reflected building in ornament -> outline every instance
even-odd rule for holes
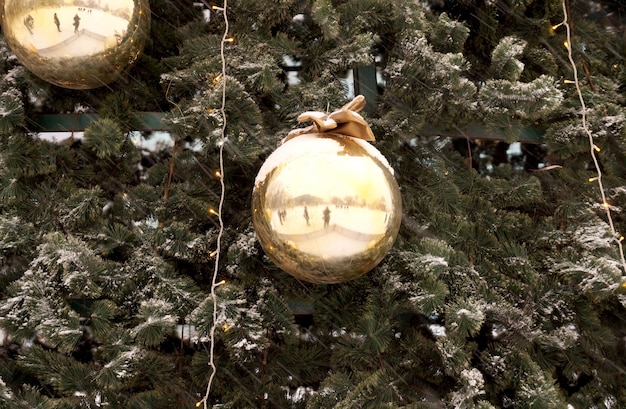
[[[148,0],[102,0],[98,1],[80,0],[4,0],[2,7],[2,28],[8,44],[23,65],[37,76],[51,83],[62,87],[74,89],[87,89],[99,87],[115,80],[138,58],[149,34],[150,14]]]
[[[295,277],[314,283],[336,283],[354,279],[370,270],[382,260],[392,246],[399,229],[402,210],[400,193],[392,171],[380,153],[367,142],[342,135],[306,134],[287,141],[270,156],[261,169],[257,178],[253,195],[253,219],[258,238],[267,255],[282,269]]]

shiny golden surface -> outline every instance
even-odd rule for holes
[[[338,283],[354,279],[366,273],[378,264],[391,248],[399,230],[402,208],[400,192],[391,170],[380,153],[366,142],[354,138],[330,134],[306,134],[287,141],[270,155],[259,172],[253,193],[253,221],[258,238],[265,252],[280,268],[297,278],[314,283]]]
[[[36,75],[49,82],[59,86],[75,89],[86,89],[95,88],[111,82],[118,78],[122,71],[135,61],[141,52],[149,34],[150,16],[148,0],[101,0],[97,1],[79,0],[4,0],[2,7],[2,28],[8,44],[23,65]]]

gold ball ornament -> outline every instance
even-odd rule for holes
[[[100,87],[117,79],[139,56],[149,34],[150,14],[148,0],[100,0],[96,2],[81,0],[4,0],[2,7],[2,29],[8,44],[22,64],[30,71],[39,77],[53,84],[70,89],[90,89]]]
[[[365,99],[359,95],[350,103],[330,115],[317,112],[306,112],[298,118],[301,122],[311,120],[315,124],[307,128],[292,131],[278,148],[265,161],[256,178],[252,197],[253,222],[258,239],[267,256],[280,268],[298,279],[319,284],[332,284],[352,280],[368,272],[380,262],[392,247],[400,226],[402,210],[401,195],[392,170],[384,156],[366,140],[374,140],[370,127],[357,112],[365,105]]]

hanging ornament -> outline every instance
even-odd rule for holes
[[[141,52],[149,34],[150,16],[148,0],[101,0],[94,2],[79,0],[48,1],[44,0],[4,0],[2,7],[2,29],[8,44],[23,65],[34,74],[51,83],[62,87],[74,89],[91,89],[107,84],[117,79],[123,71],[135,61]]]
[[[253,222],[259,242],[267,255],[281,269],[299,279],[314,283],[327,284],[344,282],[361,276],[377,265],[392,247],[400,226],[402,207],[400,192],[392,170],[384,156],[368,142],[375,139],[368,125],[358,113],[365,105],[365,97],[357,96],[353,101],[330,115],[319,112],[306,112],[299,116],[299,122],[314,121],[312,126],[290,132],[281,145],[266,159],[257,176],[253,192]]]

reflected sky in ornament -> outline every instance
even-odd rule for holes
[[[268,195],[277,194],[276,190],[281,189],[287,190],[290,196],[296,197],[308,194],[313,196],[333,198],[337,201],[347,200],[351,197],[357,197],[368,203],[372,203],[383,196],[385,204],[390,202],[389,192],[381,195],[381,191],[374,187],[383,186],[385,182],[385,178],[381,169],[377,167],[372,167],[369,159],[362,157],[336,156],[325,158],[320,164],[320,157],[310,157],[288,163],[283,171],[276,178],[272,187],[275,191],[268,191]],[[344,181],[347,177],[349,182]]]

